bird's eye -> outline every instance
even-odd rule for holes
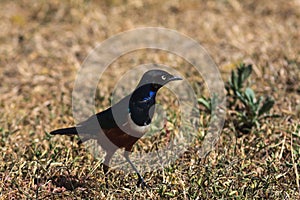
[[[162,80],[166,80],[166,75],[163,75],[161,76]]]

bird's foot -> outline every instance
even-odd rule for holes
[[[107,175],[109,170],[109,166],[103,163],[102,166],[103,164],[103,171],[105,175]]]
[[[144,190],[144,188],[148,188],[146,189],[150,188],[145,182],[143,178],[140,178],[137,184],[138,188],[139,187],[141,186]]]
[[[110,188],[108,183],[106,179],[105,184],[105,189],[109,189]]]
[[[103,169],[105,182],[105,185],[106,189],[109,189],[108,178],[109,166],[103,163],[102,162],[103,167],[102,165]]]

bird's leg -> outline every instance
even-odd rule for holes
[[[115,152],[106,152],[105,158],[103,164],[103,170],[105,177],[105,181],[107,189],[108,187],[108,179],[107,179],[109,168],[109,163],[114,153]]]
[[[106,152],[105,158],[103,164],[103,170],[105,174],[107,174],[109,169],[109,163],[114,153],[112,152]]]
[[[130,152],[125,150],[124,155],[124,156],[126,160],[131,166],[137,174],[139,179],[137,185],[138,186],[140,186],[141,184],[142,188],[147,187],[148,187],[144,180],[144,179],[141,175],[138,170],[131,161],[129,157]]]
[[[103,171],[106,176],[107,172],[108,174],[109,166],[107,166],[107,165],[103,163]]]

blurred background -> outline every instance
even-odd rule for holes
[[[0,175],[0,197],[4,199],[19,198],[70,198],[99,197],[121,198],[127,195],[136,198],[223,198],[227,197],[246,198],[296,198],[299,194],[299,164],[300,146],[299,139],[300,93],[300,0],[286,1],[282,0],[270,1],[251,0],[247,1],[229,0],[203,1],[165,1],[151,0],[146,2],[138,0],[53,0],[49,1],[19,0],[0,0],[0,132],[1,136]],[[77,147],[75,139],[51,138],[47,133],[53,129],[74,124],[72,113],[72,91],[77,72],[85,58],[93,48],[106,39],[126,30],[147,26],[168,28],[176,30],[198,41],[218,65],[224,81],[228,80],[230,73],[240,62],[251,63],[253,68],[250,84],[257,94],[274,96],[275,104],[272,112],[278,114],[282,117],[266,121],[257,132],[237,138],[233,130],[225,127],[216,150],[204,161],[198,162],[197,153],[193,151],[178,161],[175,165],[156,173],[146,175],[146,179],[153,188],[147,192],[134,187],[134,183],[125,184],[135,179],[133,175],[116,172],[111,178],[114,191],[104,188],[104,178],[97,161],[82,147]],[[114,62],[106,72],[106,79],[98,85],[102,87],[97,93],[97,107],[99,112],[109,105],[109,98],[118,78],[130,67],[145,63],[162,63],[176,68],[183,73],[199,93],[205,89],[202,79],[192,70],[183,70],[187,63],[182,59],[164,52],[140,50],[124,56]]]

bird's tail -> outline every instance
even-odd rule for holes
[[[50,132],[51,135],[76,135],[78,134],[76,128],[77,127],[71,127],[69,128],[64,128],[55,130]]]

